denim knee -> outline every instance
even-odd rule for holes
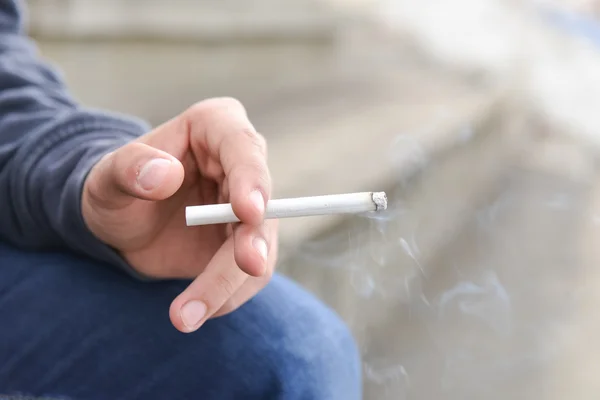
[[[234,313],[209,321],[195,333],[184,335],[175,330],[168,319],[168,307],[173,298],[185,288],[187,282],[140,283],[88,261],[66,255],[25,253],[0,245],[0,256],[3,260],[0,277],[0,318],[9,328],[0,332],[0,356],[4,359],[0,369],[0,390],[42,395],[59,394],[66,398],[104,399],[109,398],[129,399],[196,398],[210,399],[345,400],[360,399],[362,394],[360,358],[351,332],[335,313],[293,282],[277,275],[261,293]]]
[[[303,290],[284,278],[276,277],[271,286],[258,299],[262,304],[253,311],[263,311],[263,317],[269,316],[269,334],[265,338],[263,352],[269,359],[279,382],[281,392],[279,398],[286,399],[312,399],[316,400],[335,399],[353,400],[362,398],[361,366],[359,354],[354,338],[347,326],[334,312]]]

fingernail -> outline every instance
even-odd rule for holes
[[[202,301],[192,300],[183,306],[180,311],[180,315],[185,326],[190,330],[196,329],[196,327],[206,315],[207,307]]]
[[[169,167],[172,162],[167,159],[153,159],[145,164],[140,171],[137,178],[138,184],[145,190],[152,190],[161,185],[169,172]]]
[[[265,205],[264,198],[262,194],[259,190],[255,190],[249,195],[250,200],[258,211],[262,214],[264,213],[265,209]]]
[[[253,241],[253,246],[265,261],[267,260],[268,253],[268,249],[267,244],[265,240],[257,237]]]

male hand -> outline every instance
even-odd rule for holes
[[[249,121],[244,107],[237,100],[222,98],[200,102],[153,131],[103,157],[91,171],[84,185],[82,209],[84,219],[89,228],[99,239],[118,250],[139,273],[156,278],[196,278],[171,304],[170,317],[174,326],[182,332],[191,332],[199,328],[207,319],[231,312],[251,298],[267,284],[273,272],[277,256],[277,222],[263,220],[265,207],[271,193],[271,181],[266,159],[266,143]],[[213,225],[187,228],[185,221],[185,206],[219,203],[230,202],[241,223],[234,225]]]

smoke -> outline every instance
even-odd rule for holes
[[[558,211],[571,210],[572,206],[570,197],[568,193],[556,193],[550,197],[547,201],[545,205],[549,208]]]
[[[449,196],[453,190],[468,192],[486,159],[461,165],[440,162],[426,144],[435,128],[452,115],[449,105],[431,118],[431,123],[422,129],[400,134],[383,154],[395,174],[395,187],[388,191],[389,209],[380,213],[363,215],[353,218],[335,233],[305,245],[301,249],[303,262],[318,271],[317,287],[326,287],[328,299],[351,324],[363,353],[365,385],[368,399],[527,399],[558,377],[549,372],[570,356],[564,337],[582,337],[581,329],[573,321],[585,282],[585,266],[581,258],[581,220],[600,226],[600,211],[591,212],[586,204],[586,188],[564,176],[550,175],[543,169],[510,165],[495,190],[481,203],[466,204],[467,212],[456,217],[462,198]],[[470,151],[480,150],[479,133],[472,124],[464,124],[451,136],[457,146],[475,146]],[[444,226],[440,221],[457,221],[461,224],[439,233]],[[451,173],[443,173],[447,165],[457,169]],[[439,30],[435,40],[447,35]],[[558,156],[562,168],[568,161]],[[512,58],[512,51],[507,50],[505,59]],[[456,52],[455,46],[449,46],[447,51]],[[430,170],[442,171],[435,176]],[[424,24],[417,29],[430,29]]]
[[[462,318],[472,319],[482,324],[496,334],[507,335],[512,332],[512,311],[510,298],[505,288],[501,283],[495,271],[487,270],[478,277],[480,282],[468,281],[460,282],[455,286],[441,294],[437,300],[438,318],[442,320]]]
[[[366,377],[378,384],[385,384],[390,381],[402,381],[403,385],[410,386],[410,380],[407,372],[403,365],[399,364],[385,365],[388,364],[384,361],[378,363],[376,362],[364,364]]]
[[[419,248],[413,235],[411,238],[411,243],[407,242],[407,240],[401,237],[398,241],[403,251],[414,261],[416,265],[425,276],[425,272],[418,259]]]
[[[464,226],[433,252],[428,241],[431,211],[409,197],[414,189],[404,180],[398,181],[398,190],[389,193],[389,208],[385,212],[357,216],[336,233],[304,245],[302,252],[304,261],[316,265],[320,271],[335,271],[336,283],[346,301],[351,297],[351,318],[363,355],[363,371],[369,399],[402,399],[527,398],[524,393],[544,380],[544,371],[565,357],[567,347],[558,339],[569,326],[569,320],[576,306],[580,284],[571,277],[583,266],[574,264],[570,256],[579,242],[573,236],[580,213],[584,212],[591,225],[597,222],[599,213],[589,213],[582,203],[586,197],[572,181],[516,168],[507,170],[509,175],[497,195],[469,213]],[[428,167],[424,149],[404,135],[401,141],[407,146],[401,157]],[[444,205],[444,192],[437,194],[433,185],[435,218],[444,218],[454,211]],[[471,129],[463,128],[459,133],[477,134]],[[567,287],[571,295],[562,294]]]

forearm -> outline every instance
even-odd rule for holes
[[[149,127],[134,119],[81,107],[71,98],[65,85],[55,70],[39,58],[33,45],[21,32],[19,13],[14,1],[3,1],[0,7],[0,239],[22,247],[35,248],[67,247],[113,264],[125,264],[118,255],[95,239],[87,229],[80,213],[81,192],[86,175],[98,159],[108,152],[143,134]]]

